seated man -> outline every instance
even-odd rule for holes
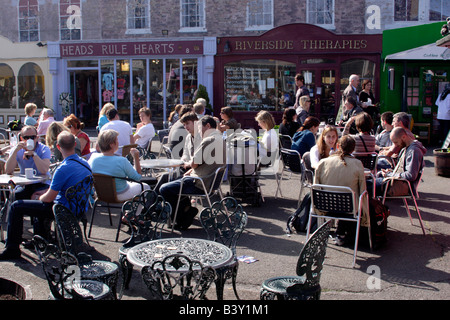
[[[381,125],[383,129],[380,133],[375,136],[375,141],[376,145],[375,147],[376,151],[380,151],[384,148],[392,146],[392,142],[390,139],[390,134],[393,128],[394,128],[392,124],[393,120],[393,112],[389,111],[382,113],[380,120],[381,120]]]
[[[377,178],[376,181],[377,195],[382,197],[383,193],[382,187],[386,177],[398,177],[406,179],[411,183],[411,187],[414,193],[416,192],[416,188],[419,182],[420,177],[419,174],[424,165],[423,152],[417,140],[409,135],[407,130],[400,127],[395,127],[390,134],[390,139],[396,147],[401,150],[399,156],[399,160],[397,165],[394,170],[382,170],[380,173],[381,177]]]
[[[44,108],[41,113],[38,123],[37,133],[41,136],[45,136],[47,132],[47,130],[50,124],[55,121],[54,116],[54,111],[48,108]]]
[[[8,221],[6,248],[0,256],[0,260],[4,260],[17,259],[21,257],[20,245],[22,241],[23,225],[23,216],[27,215],[38,218],[38,223],[35,233],[42,236],[46,236],[43,224],[43,221],[47,219],[53,219],[53,213],[52,208],[54,203],[59,203],[70,209],[70,205],[65,196],[66,190],[91,174],[91,169],[85,160],[76,155],[75,150],[75,138],[71,133],[63,131],[58,137],[57,146],[63,155],[64,160],[54,173],[53,179],[47,192],[40,196],[39,200],[18,200],[12,203]]]
[[[213,181],[215,171],[226,163],[225,150],[225,144],[221,133],[216,129],[217,125],[216,121],[210,116],[204,116],[199,120],[201,123],[201,132],[202,140],[199,146],[195,148],[194,155],[190,163],[191,168],[183,175],[189,177],[201,177],[208,191]],[[175,228],[180,229],[187,229],[198,212],[198,209],[190,206],[189,198],[181,200],[179,208]],[[163,184],[159,190],[164,199],[170,203],[174,212],[176,208],[179,193],[181,185],[181,179]],[[184,181],[182,190],[183,194],[202,194],[203,192],[201,181],[189,178]]]
[[[40,143],[36,128],[33,126],[26,126],[21,129],[20,137],[21,141],[11,150],[10,155],[6,163],[5,172],[8,174],[12,174],[17,166],[19,166],[21,174],[24,174],[26,168],[32,168],[36,170],[38,175],[45,175],[49,171],[51,154],[50,148],[44,144]],[[15,200],[26,199],[30,199],[35,192],[42,191],[48,188],[48,183],[38,183],[25,186],[22,190],[15,193]]]
[[[105,130],[112,129],[119,133],[118,139],[119,143],[119,148],[115,154],[122,157],[122,147],[126,145],[133,144],[135,142],[131,126],[128,122],[120,120],[119,114],[117,109],[111,109],[107,111],[107,115],[109,122],[102,126],[100,132]],[[96,151],[100,151],[99,149]]]

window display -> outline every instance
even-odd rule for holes
[[[225,64],[225,105],[230,106],[236,110],[242,110],[251,111],[261,110],[280,111],[284,108],[294,105],[295,97],[295,83],[294,79],[296,72],[296,64],[277,60],[243,60],[236,62]]]

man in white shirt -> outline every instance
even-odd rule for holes
[[[100,131],[101,132],[108,129],[113,129],[119,133],[118,139],[120,148],[118,150],[115,154],[121,156],[122,156],[122,147],[125,145],[134,144],[134,139],[132,129],[129,123],[126,122],[119,119],[119,115],[117,109],[112,109],[107,112],[106,116],[109,118],[109,122],[102,127]]]
[[[139,115],[141,123],[137,125],[137,131],[134,137],[135,142],[142,148],[146,148],[150,142],[155,136],[155,129],[151,121],[151,111],[148,107],[144,107],[139,110]]]
[[[53,110],[46,108],[42,110],[42,114],[40,118],[37,130],[37,132],[39,136],[44,135],[46,135],[47,130],[50,124],[55,121],[54,117],[54,113]]]

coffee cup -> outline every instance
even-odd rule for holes
[[[35,145],[34,140],[30,139],[28,139],[26,143],[26,148],[28,151],[32,151],[34,149]]]
[[[25,176],[27,179],[31,179],[35,176],[37,175],[37,171],[35,169],[31,168],[26,168],[25,171]]]

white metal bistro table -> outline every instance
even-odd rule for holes
[[[4,231],[6,230],[6,226],[9,212],[9,208],[11,204],[14,200],[15,196],[14,192],[17,185],[29,185],[44,182],[50,179],[49,175],[42,175],[34,176],[30,179],[26,178],[24,174],[16,173],[12,175],[8,174],[0,174],[0,189],[3,193],[5,200],[4,206],[6,206],[6,210],[1,209],[0,216],[0,240],[4,242]],[[6,197],[6,191],[9,191],[9,195]]]
[[[173,177],[173,173],[176,169],[178,174],[178,172],[179,168],[184,165],[184,161],[183,161],[179,159],[148,159],[140,161],[140,164],[141,168],[150,169],[167,169],[169,173],[169,181],[171,181]]]
[[[167,256],[175,254],[181,254],[187,256],[189,259],[201,262],[203,266],[209,266],[216,270],[217,274],[216,282],[216,292],[218,300],[223,300],[223,295],[224,285],[226,278],[230,278],[233,272],[237,272],[237,261],[234,256],[231,249],[220,243],[204,239],[190,238],[168,238],[149,241],[135,246],[130,249],[127,254],[127,260],[132,264],[140,268],[147,266],[151,266],[154,262],[162,260]]]

